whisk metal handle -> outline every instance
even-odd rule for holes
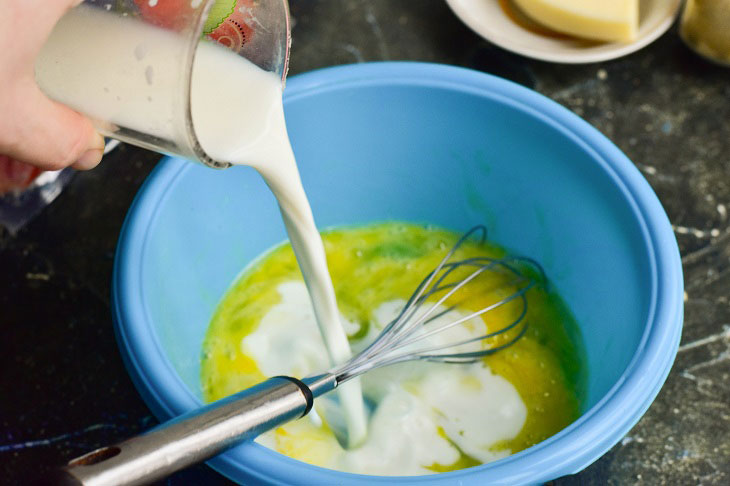
[[[262,433],[286,422],[306,415],[311,409],[314,397],[309,387],[299,380],[289,377],[273,377],[253,387],[162,424],[142,435],[129,439],[114,446],[101,448],[71,461],[64,470],[68,478],[66,483],[88,486],[128,486],[145,484],[164,477],[187,466],[203,461],[245,440],[252,439]]]

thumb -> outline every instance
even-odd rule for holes
[[[89,120],[77,112],[46,97],[32,79],[20,83],[13,99],[17,101],[9,113],[15,113],[13,126],[14,136],[11,136],[12,143],[9,150],[5,150],[6,154],[19,160],[29,163],[46,170],[56,170],[69,166],[82,170],[94,168],[100,162],[104,148],[104,138],[98,134]]]

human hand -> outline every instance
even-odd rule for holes
[[[36,84],[34,72],[35,59],[56,23],[69,8],[79,4],[82,0],[0,0],[0,95],[0,159],[20,161],[45,170],[56,170],[69,166],[82,170],[91,169],[100,163],[104,147],[104,141],[87,118],[75,111],[46,97]]]

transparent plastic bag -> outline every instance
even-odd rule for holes
[[[40,211],[54,200],[73,177],[74,170],[69,168],[58,171],[41,171],[30,166],[13,161],[6,157],[0,155],[0,225],[6,228],[11,234],[15,234],[36,216]],[[118,140],[107,139],[104,154],[108,153],[118,145]]]
[[[26,188],[10,188],[0,196],[0,225],[4,226],[11,234],[15,234],[26,224],[57,197],[73,175],[73,169],[65,169],[58,171],[49,171],[38,174]]]

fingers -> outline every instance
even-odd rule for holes
[[[95,168],[100,162],[103,156],[103,138],[102,141],[102,150],[95,149],[91,149],[86,152],[75,162],[70,166],[77,170],[89,170]]]
[[[29,59],[28,63],[32,68],[32,61],[40,50],[57,21],[71,8],[81,3],[84,0],[0,0],[0,9],[3,13],[0,25],[3,28],[0,37],[4,41],[2,45],[15,47],[10,53]]]
[[[48,99],[35,84],[34,80],[25,80],[14,92],[12,109],[7,113],[13,113],[12,120],[0,124],[6,126],[4,134],[0,134],[1,138],[7,140],[4,145],[0,139],[0,152],[13,158],[36,166],[45,170],[56,170],[68,166],[83,170],[90,169],[98,165],[103,154],[104,140],[95,130],[90,121],[84,116],[61,104]]]
[[[41,172],[38,168],[12,159],[6,156],[0,155],[0,196],[10,191],[22,190],[29,186],[33,181]]]
[[[104,146],[103,138],[96,132],[88,119],[68,108],[47,98],[40,90],[35,82],[33,69],[35,57],[58,20],[68,9],[78,4],[81,0],[0,0],[0,38],[0,87],[0,154],[49,170],[56,170],[70,165],[80,169],[89,169],[99,164]]]

